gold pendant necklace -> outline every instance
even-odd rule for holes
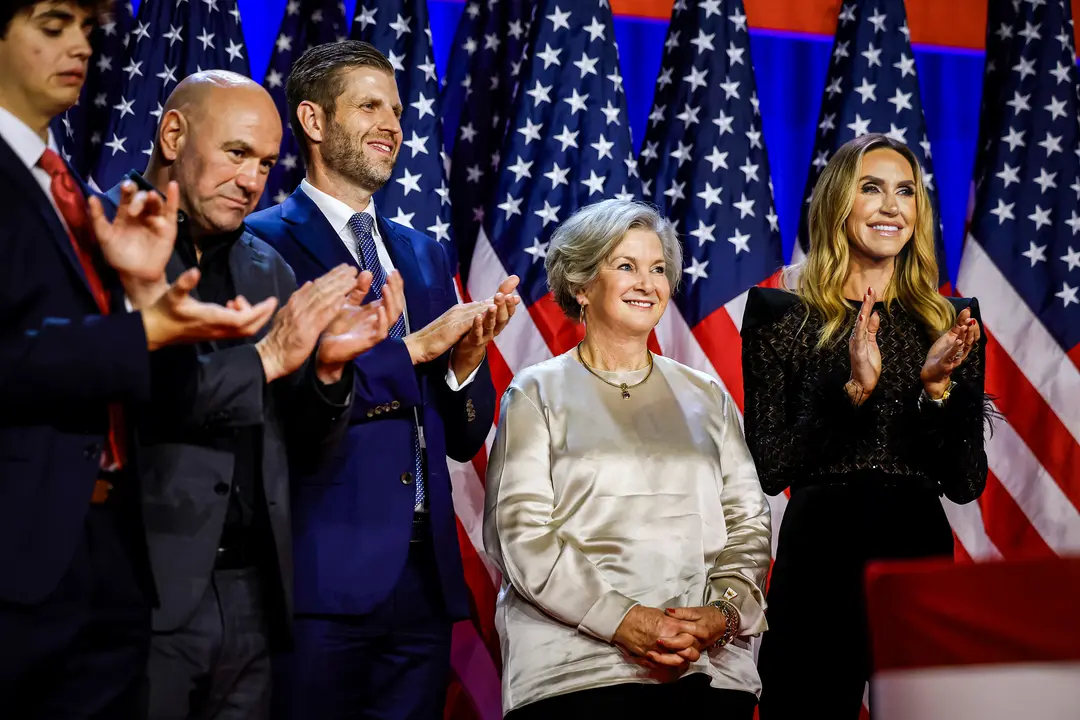
[[[631,385],[626,383],[615,383],[608,380],[602,376],[587,363],[584,359],[581,352],[581,342],[577,347],[577,354],[580,362],[590,373],[605,383],[620,390],[623,399],[630,399],[631,395],[629,391],[647,381],[651,375],[654,367],[653,359],[651,351],[647,351],[649,363],[648,368],[648,372],[643,379]]]

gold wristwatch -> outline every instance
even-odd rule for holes
[[[720,610],[725,615],[726,623],[723,635],[713,644],[712,648],[720,648],[731,642],[737,634],[739,629],[740,619],[739,611],[732,603],[725,599],[721,599],[708,604]]]

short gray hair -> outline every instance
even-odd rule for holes
[[[558,227],[551,238],[545,261],[548,285],[557,304],[570,319],[578,320],[580,311],[576,295],[596,279],[603,263],[630,230],[641,229],[655,232],[661,241],[665,262],[665,273],[673,294],[677,290],[682,274],[682,247],[671,222],[662,216],[655,207],[636,201],[610,199],[582,207]]]

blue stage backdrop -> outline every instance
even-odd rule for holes
[[[768,152],[785,254],[789,258],[797,230],[801,197],[807,174],[833,38],[751,29],[751,52],[761,106],[765,142]],[[939,190],[949,274],[954,281],[959,263],[975,153],[983,64],[983,52],[918,44],[914,49]],[[615,23],[634,144],[641,144],[662,54],[667,22],[653,19],[616,16]],[[287,0],[238,0],[253,78],[262,82]],[[440,78],[444,76],[454,32],[464,7],[463,0],[428,0],[435,59]],[[343,0],[349,24],[354,16],[356,0]],[[452,137],[456,128],[445,127],[446,138]]]

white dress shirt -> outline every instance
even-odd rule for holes
[[[303,179],[300,186],[303,191],[318,207],[348,251],[350,256],[359,262],[358,247],[359,241],[348,222],[356,212],[344,202],[322,191]],[[393,262],[380,233],[374,206],[374,200],[370,199],[364,213],[370,215],[373,221],[372,233],[379,261],[387,275],[395,269]],[[479,364],[463,382],[459,383],[452,368],[447,368],[446,381],[450,389],[455,392],[469,385],[474,379],[479,369]],[[408,321],[407,304],[405,309],[407,332],[411,331]]]
[[[30,127],[5,108],[0,107],[0,136],[11,148],[16,155],[28,168],[56,211],[58,218],[67,230],[67,225],[53,197],[51,189],[51,176],[38,164],[46,149],[51,149],[59,155],[59,149],[51,129],[48,132],[48,143],[44,142]]]

